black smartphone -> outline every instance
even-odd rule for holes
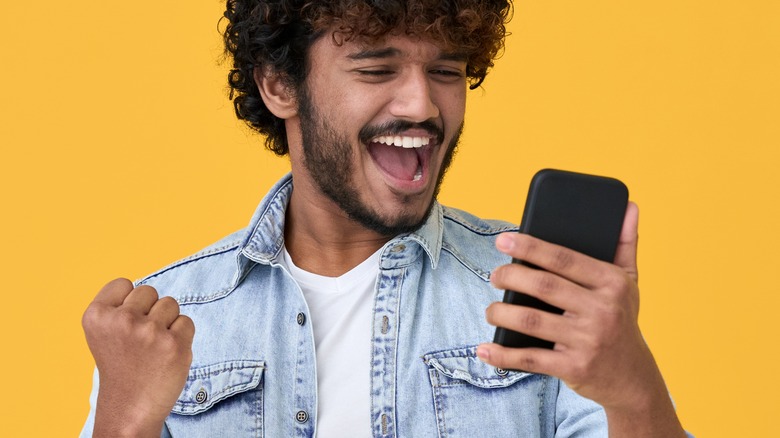
[[[628,189],[621,181],[611,178],[551,169],[545,169],[538,172],[532,179],[519,231],[552,243],[560,245],[604,261],[613,263],[628,202]],[[552,349],[555,343],[499,327],[495,331],[494,342],[509,347],[536,347]],[[563,310],[519,291],[505,290],[503,302],[531,307],[562,315]],[[519,260],[512,260],[533,268],[537,267]]]

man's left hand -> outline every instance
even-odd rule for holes
[[[518,264],[499,266],[491,275],[491,281],[496,288],[520,291],[565,310],[559,315],[527,307],[503,303],[493,303],[486,311],[487,322],[493,324],[556,343],[552,350],[536,348],[508,348],[495,344],[479,345],[478,354],[483,361],[500,368],[517,369],[558,377],[579,394],[604,406],[610,421],[621,422],[623,417],[628,419],[640,412],[656,417],[658,407],[667,414],[671,405],[659,370],[638,326],[639,294],[636,262],[638,207],[631,202],[627,210],[614,264],[601,261],[562,247],[519,233],[504,233],[497,238],[497,248],[508,255],[542,268],[534,269]],[[677,431],[682,432],[672,409]],[[610,432],[616,424],[610,424]]]

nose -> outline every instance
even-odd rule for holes
[[[389,110],[392,115],[400,119],[405,119],[415,123],[419,123],[439,116],[439,108],[433,101],[429,80],[424,72],[410,72],[399,79],[398,87],[393,97]]]

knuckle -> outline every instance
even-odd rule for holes
[[[534,275],[536,275],[535,282],[535,287],[538,294],[544,296],[548,296],[552,294],[557,288],[557,283],[555,279],[550,275],[544,271],[539,271]]]
[[[95,303],[91,303],[86,309],[82,316],[82,327],[86,330],[90,329],[98,325],[102,319],[103,314],[105,313],[103,307]]]
[[[165,306],[163,307],[165,308],[173,311],[175,310],[178,314],[179,310],[179,305],[177,301],[173,298],[169,296],[161,297],[158,301],[159,305]]]
[[[542,323],[541,320],[541,315],[537,311],[528,309],[523,314],[520,318],[519,323],[521,329],[525,331],[534,332],[538,330]]]
[[[537,366],[537,362],[533,356],[528,355],[524,355],[519,358],[518,362],[519,366],[518,368],[522,370],[528,371],[532,371],[536,370]]]
[[[130,331],[135,324],[137,319],[137,317],[132,311],[125,307],[119,307],[116,311],[113,319],[118,328],[122,329],[126,331]]]
[[[148,285],[140,285],[134,289],[134,293],[137,293],[150,296],[156,299],[158,298],[158,294],[157,290],[153,287]]]
[[[570,268],[574,262],[574,257],[573,253],[569,250],[562,248],[558,248],[554,250],[552,256],[551,265],[553,270],[560,271],[566,270]]]

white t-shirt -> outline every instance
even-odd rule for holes
[[[339,277],[325,277],[305,271],[294,265],[289,254],[285,248],[284,261],[291,274],[302,290],[309,309],[306,322],[312,324],[316,350],[318,397],[316,433],[318,438],[342,437],[368,437],[371,433],[370,408],[370,368],[371,324],[375,284],[379,271],[379,250],[353,269]]]

